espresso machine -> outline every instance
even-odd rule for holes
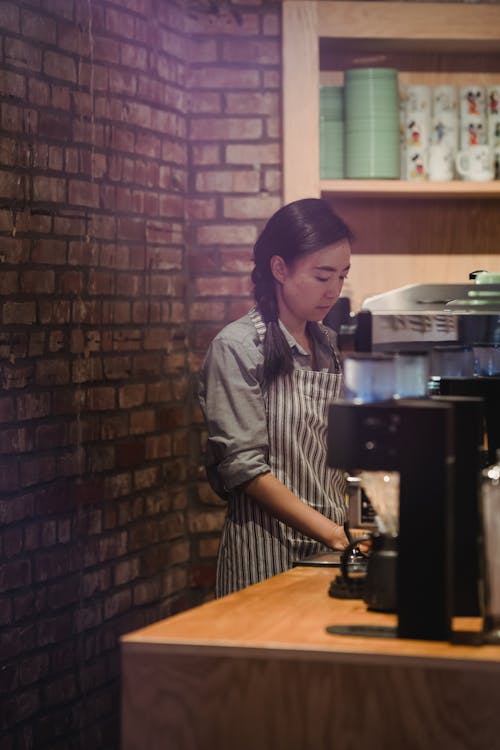
[[[496,375],[481,376],[470,372],[464,377],[434,376],[429,382],[428,394],[419,398],[391,398],[374,403],[340,401],[330,406],[328,444],[328,464],[355,477],[383,474],[385,478],[399,474],[399,485],[396,588],[397,636],[411,638],[449,640],[452,616],[476,616],[480,614],[481,564],[481,528],[479,508],[479,477],[482,469],[495,455],[500,445],[500,377]],[[442,285],[430,284],[409,286],[367,300],[359,314],[337,325],[339,344],[344,356],[357,352],[427,352],[430,356],[435,346],[500,346],[500,284],[471,284]],[[365,517],[361,526],[374,530],[373,518]]]

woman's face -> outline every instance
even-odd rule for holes
[[[279,256],[272,256],[271,267],[276,282],[277,296],[281,319],[285,325],[297,326],[307,321],[319,321],[323,319],[340,296],[344,282],[350,267],[351,248],[348,240],[342,240],[296,260],[293,264],[289,265]]]

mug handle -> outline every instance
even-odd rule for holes
[[[459,174],[463,177],[468,177],[470,172],[463,166],[463,159],[469,160],[469,155],[464,151],[459,151],[456,156],[455,161],[456,168]]]

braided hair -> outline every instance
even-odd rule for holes
[[[336,215],[327,202],[322,199],[309,198],[295,201],[280,208],[268,221],[254,246],[254,267],[251,277],[254,287],[254,299],[266,325],[266,333],[264,343],[264,381],[270,383],[278,376],[292,373],[293,367],[293,360],[290,348],[278,322],[279,312],[276,290],[276,281],[272,273],[270,261],[273,255],[281,256],[287,265],[292,265],[294,261],[301,257],[315,252],[329,245],[352,239],[352,233],[342,219]],[[314,338],[319,339],[320,333],[316,323],[308,323],[308,330]]]

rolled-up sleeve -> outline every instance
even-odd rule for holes
[[[199,401],[206,420],[207,432],[206,460],[209,479],[215,470],[221,485],[228,491],[270,470],[268,462],[268,434],[263,394],[257,375],[262,356],[254,340],[248,335],[239,340],[235,338],[218,337],[213,341],[205,358],[200,374]]]

